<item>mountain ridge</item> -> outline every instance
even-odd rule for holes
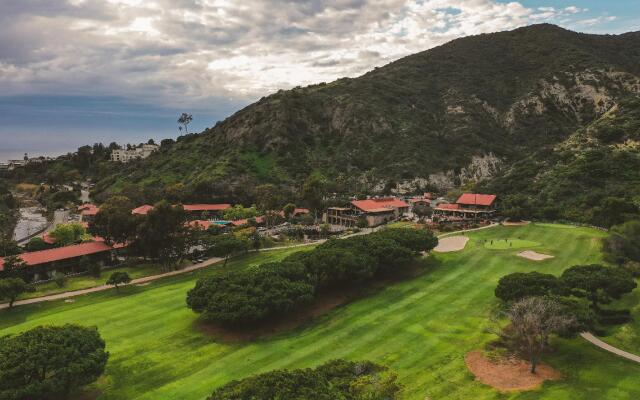
[[[128,183],[165,186],[184,181],[193,196],[203,200],[253,201],[256,195],[252,188],[269,182],[294,197],[300,190],[300,183],[316,172],[330,180],[331,191],[372,193],[399,190],[408,192],[429,189],[444,191],[453,187],[480,181],[507,169],[523,156],[557,145],[616,105],[620,98],[640,95],[640,31],[618,35],[593,35],[572,32],[553,25],[543,24],[502,32],[465,37],[425,51],[408,56],[354,78],[348,78],[274,93],[248,106],[200,134],[184,137],[173,146],[100,182],[97,191],[104,194],[118,192]]]

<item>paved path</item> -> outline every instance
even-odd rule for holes
[[[19,300],[14,303],[14,306],[32,304],[42,302],[69,298],[87,294],[97,292],[113,289],[113,285],[102,285],[74,291],[66,292],[34,298]],[[223,260],[222,258],[211,258],[201,263],[195,264],[182,269],[155,275],[133,279],[130,284],[142,284],[154,281],[160,279],[186,273],[207,267]],[[8,308],[8,303],[0,304],[0,309]]]
[[[579,335],[583,338],[598,347],[619,356],[635,362],[640,363],[640,356],[630,353],[610,345],[588,332],[584,332]]]

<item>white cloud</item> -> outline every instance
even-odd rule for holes
[[[74,1],[22,0],[4,9],[0,19],[0,92],[7,94],[63,93],[123,96],[162,105],[202,104],[213,98],[254,99],[278,89],[331,80],[344,76],[355,76],[403,56],[435,46],[458,37],[515,28],[526,24],[563,19],[584,11],[574,6],[558,9],[551,7],[528,8],[515,1],[506,3],[495,0],[245,0],[110,0]],[[598,21],[582,20],[583,25],[597,24],[613,17],[602,17]]]

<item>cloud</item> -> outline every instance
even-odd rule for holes
[[[0,91],[5,95],[29,95],[116,96],[163,107],[191,107],[208,109],[226,102],[235,104],[246,103],[278,89],[331,80],[344,76],[356,76],[371,69],[409,54],[439,45],[457,37],[509,29],[532,23],[563,20],[578,23],[572,16],[586,11],[575,6],[560,9],[552,7],[528,8],[516,1],[502,2],[494,0],[117,0],[23,0],[4,3],[0,21]],[[579,23],[586,26],[606,22],[607,16],[600,19],[582,19]]]

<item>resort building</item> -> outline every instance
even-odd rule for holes
[[[142,159],[146,158],[159,149],[159,146],[154,144],[144,144],[137,147],[130,149],[117,149],[112,151],[111,156],[111,161],[118,162],[126,163],[132,160],[138,159]]]
[[[434,217],[446,220],[467,220],[490,219],[496,214],[496,201],[497,197],[495,195],[483,194],[466,193],[461,195],[455,203],[451,204],[439,204],[434,209]]]
[[[99,208],[93,204],[87,203],[78,207],[78,211],[80,212],[81,220],[81,222],[86,223],[92,222],[95,218],[96,214],[99,212]]]
[[[372,227],[396,220],[408,213],[410,206],[405,202],[396,198],[380,198],[376,199],[356,200],[352,201],[348,207],[329,207],[323,217],[323,221],[330,224],[348,227],[354,227],[358,225],[358,220],[363,219],[368,227]]]

